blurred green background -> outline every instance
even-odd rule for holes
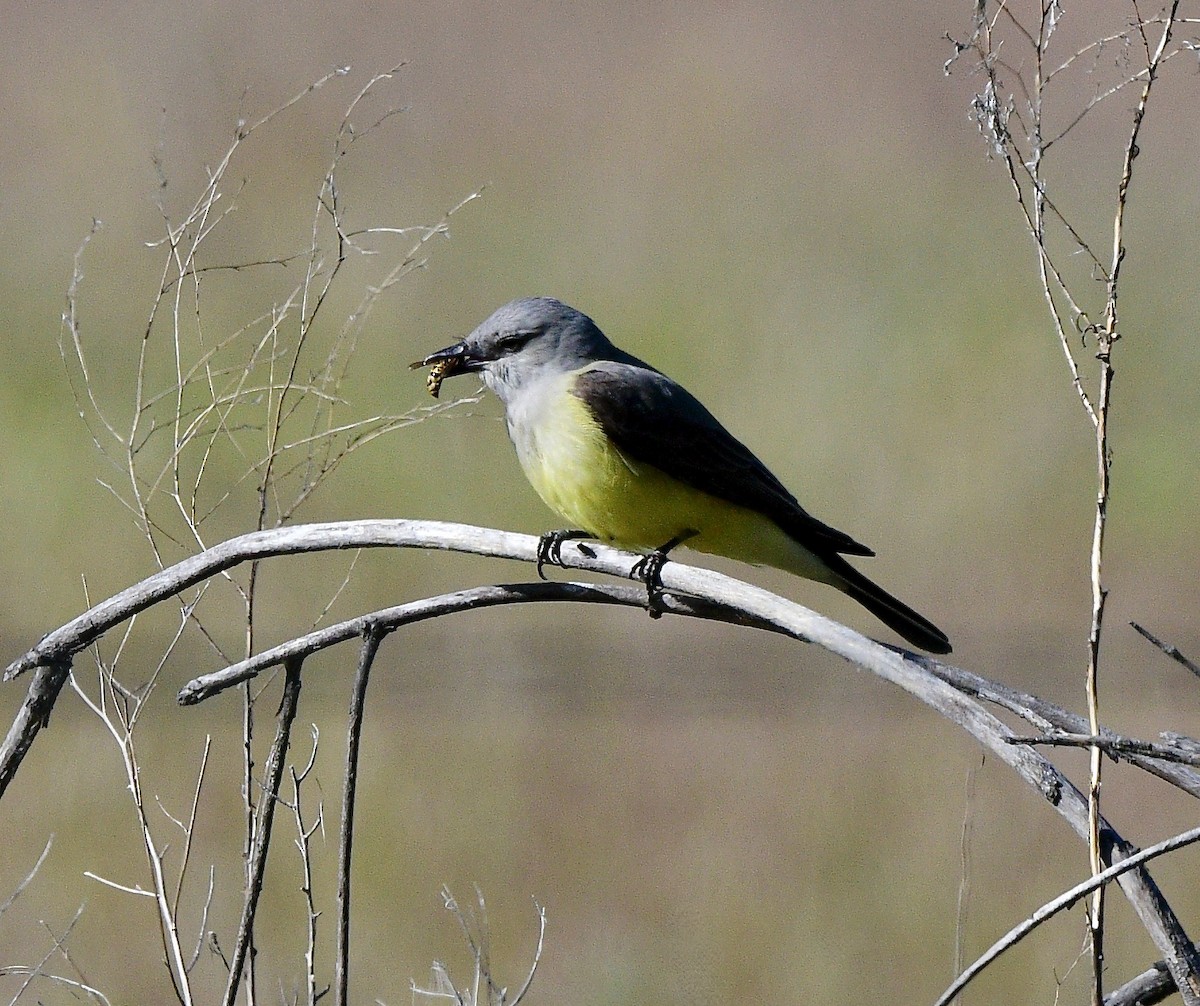
[[[9,659],[86,605],[151,572],[147,543],[102,483],[114,480],[79,419],[56,343],[75,251],[96,217],[104,224],[84,256],[79,311],[101,401],[126,423],[133,365],[162,267],[162,212],[180,218],[243,119],[255,120],[337,65],[353,67],[248,140],[224,188],[238,207],[207,246],[211,265],[303,252],[342,112],[373,73],[408,63],[354,121],[366,125],[391,105],[407,109],[356,144],[343,169],[341,200],[354,227],[425,225],[486,184],[424,253],[429,260],[375,304],[342,393],[344,422],[427,405],[423,380],[406,363],[461,336],[504,300],[550,293],[588,312],[616,341],[684,382],[766,461],[811,511],[877,549],[866,570],[949,632],[959,664],[1081,709],[1095,465],[1090,432],[1049,325],[1011,188],[970,118],[970,61],[941,73],[974,5],[942,2],[904,7],[864,0],[840,4],[0,4],[0,232],[5,328],[1,633]],[[372,686],[358,860],[355,997],[407,1002],[435,957],[463,966],[461,941],[437,894],[444,882],[465,902],[476,882],[487,896],[499,977],[518,986],[535,941],[534,897],[550,914],[535,1002],[853,1001],[868,995],[927,1001],[950,981],[957,932],[969,960],[1003,930],[1086,872],[1086,853],[1054,813],[935,715],[814,649],[726,627],[558,606],[478,613],[388,639]],[[1195,732],[1196,684],[1133,634],[1131,618],[1197,656],[1197,341],[1194,336],[1194,64],[1170,66],[1143,133],[1131,205],[1116,384],[1103,707],[1117,730]],[[85,868],[133,885],[145,872],[112,740],[75,697],[67,694],[4,801],[2,900],[31,866],[50,832],[57,841],[40,875],[0,923],[1,964],[37,962],[85,905],[55,971],[85,978],[119,1002],[166,1001],[151,904],[83,878]],[[520,476],[494,402],[486,399],[384,437],[355,454],[298,517],[432,516],[538,533],[555,522]],[[168,663],[138,737],[148,791],[182,814],[205,733],[215,737],[195,862],[218,867],[210,925],[230,950],[239,886],[237,699],[180,711],[173,690],[218,659],[195,639]],[[1104,250],[1131,96],[1119,95],[1057,151],[1058,201]],[[527,568],[457,556],[397,553],[362,556],[332,614],[341,616],[460,586],[530,576]],[[987,977],[975,1000],[1050,1001],[1082,944],[1083,917],[1072,913]],[[264,571],[263,642],[308,628],[348,571],[341,558],[283,560]],[[300,973],[298,867],[287,835],[273,854],[260,997],[288,997]],[[319,790],[334,821],[351,650],[310,663],[297,748],[306,757],[306,722],[320,724]],[[1164,787],[1117,767],[1104,790],[1114,824],[1145,844],[1194,818]],[[302,266],[213,278],[203,302],[207,327],[226,332],[277,304],[302,276]],[[880,628],[850,602],[778,573],[722,566],[871,633]],[[328,314],[336,326],[409,245],[377,241],[378,256],[350,260]],[[1108,958],[1113,985],[1151,963],[1154,950],[1114,895]],[[1194,857],[1181,854],[1155,871],[1186,924],[1199,925]],[[1115,69],[1109,53],[1064,84],[1055,113],[1065,122]],[[1124,8],[1065,23],[1061,50],[1125,27]],[[171,616],[134,638],[125,665],[133,682],[146,679]],[[194,864],[185,923],[195,932],[206,869]],[[196,975],[206,994],[221,981],[219,961],[205,952]],[[328,896],[333,827],[319,847],[319,892]],[[251,511],[232,508],[213,539],[249,528]],[[19,683],[0,690],[0,709],[10,718],[24,691]],[[67,989],[38,985],[38,1001],[67,1001]],[[321,922],[327,965],[332,911]]]

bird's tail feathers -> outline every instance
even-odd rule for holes
[[[947,636],[930,621],[871,581],[848,563],[839,561],[834,568],[840,580],[835,585],[914,646],[933,654],[947,654],[951,652],[951,645]]]

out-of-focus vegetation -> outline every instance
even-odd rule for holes
[[[500,302],[523,293],[551,293],[591,313],[615,340],[681,379],[754,448],[812,511],[878,549],[869,571],[949,631],[962,665],[1081,706],[1093,479],[1090,434],[1042,312],[1028,239],[966,110],[975,85],[964,68],[944,79],[945,32],[964,32],[970,4],[782,4],[731,13],[726,5],[126,5],[71,10],[5,3],[0,34],[0,232],[6,352],[0,408],[4,454],[0,636],[10,657],[85,605],[146,574],[152,559],[126,512],[98,482],[112,480],[79,420],[55,341],[74,254],[95,216],[104,224],[85,254],[78,306],[99,395],[120,412],[161,265],[159,203],[177,218],[242,119],[255,119],[334,66],[354,67],[246,144],[236,211],[207,247],[214,263],[304,252],[341,111],[370,74],[406,59],[387,100],[409,108],[358,144],[344,167],[342,199],[356,226],[428,224],[484,183],[419,270],[375,305],[343,393],[350,418],[400,412],[429,401],[407,362],[462,335]],[[486,891],[500,971],[521,975],[537,932],[530,897],[547,906],[550,929],[535,1001],[853,1000],[869,994],[925,999],[949,978],[964,868],[970,887],[961,927],[968,954],[1086,870],[1086,854],[1056,819],[934,717],[816,652],[732,629],[558,608],[482,613],[389,639],[372,688],[361,830],[356,987],[393,1003],[459,940],[436,899],[441,885]],[[1194,685],[1125,628],[1133,617],[1196,656],[1197,365],[1191,286],[1196,260],[1190,133],[1196,77],[1174,65],[1147,122],[1131,206],[1117,388],[1105,709],[1128,732],[1193,731]],[[150,906],[80,878],[86,868],[127,883],[135,837],[110,741],[68,695],[0,809],[2,901],[54,831],[58,839],[40,876],[0,924],[7,959],[35,960],[84,902],[70,945],[93,983],[121,1001],[161,1001],[167,990],[154,953],[125,957],[154,931]],[[299,517],[430,516],[542,531],[554,522],[520,476],[492,401],[381,438],[353,456]],[[169,665],[140,754],[163,796],[187,792],[205,732],[217,737],[200,836],[225,883],[240,871],[235,700],[179,711],[166,693],[214,659],[197,645]],[[530,571],[459,556],[392,554],[362,557],[338,613]],[[295,559],[268,571],[267,641],[307,627],[344,574],[346,563]],[[1082,921],[1069,918],[990,979],[995,997],[1047,1000],[1082,942]],[[332,805],[350,656],[314,662],[299,716],[324,725],[321,777]],[[298,281],[293,266],[227,277],[209,287],[204,324],[221,331],[246,322]],[[1081,131],[1078,178],[1063,193],[1079,203],[1116,184],[1123,108]],[[1135,842],[1163,835],[1177,809],[1152,788],[1123,791],[1120,770],[1106,778],[1106,805]],[[740,573],[874,633],[852,604],[778,573]],[[1143,968],[1151,951],[1120,908],[1112,911],[1109,966],[1117,977]],[[1185,854],[1154,870],[1186,921],[1196,915]],[[298,883],[294,862],[272,859],[268,906],[282,913]],[[379,265],[352,260],[343,316]],[[295,977],[274,957],[266,988]],[[13,684],[0,693],[6,717],[22,694]],[[232,918],[234,881],[213,908]]]

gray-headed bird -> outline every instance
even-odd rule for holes
[[[758,565],[766,565],[833,586],[851,597],[913,645],[933,653],[950,653],[949,639],[935,625],[863,576],[843,556],[873,556],[874,551],[808,514],[784,485],[689,392],[658,370],[613,345],[590,317],[556,300],[540,297],[517,299],[497,310],[462,341],[431,354],[413,367],[432,366],[428,387],[435,396],[444,377],[477,372],[504,405],[507,429],[524,472],[542,499],[572,527],[542,536],[541,561],[557,560],[564,540],[585,537],[648,553],[644,571],[649,586],[669,551],[678,544]]]

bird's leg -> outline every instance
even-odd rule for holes
[[[539,538],[537,553],[537,571],[539,578],[546,580],[542,567],[547,564],[564,566],[561,555],[561,550],[563,543],[569,540],[585,539],[594,537],[590,532],[580,529],[561,529],[542,534]]]
[[[648,598],[648,612],[652,618],[660,618],[663,611],[658,601],[664,591],[661,582],[661,570],[667,560],[670,551],[699,533],[696,529],[686,529],[638,560],[631,569],[631,574],[643,580],[647,588]]]

